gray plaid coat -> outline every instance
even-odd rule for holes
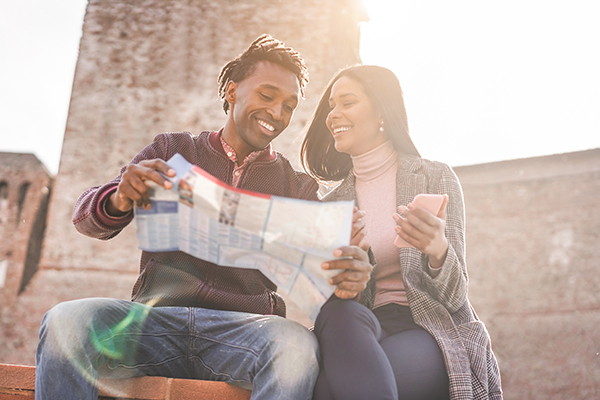
[[[418,193],[449,194],[446,223],[446,235],[449,242],[448,254],[440,274],[434,279],[427,273],[428,257],[413,248],[399,248],[399,255],[408,302],[415,322],[429,332],[435,339],[443,352],[450,383],[450,396],[451,400],[466,399],[502,399],[502,394],[499,368],[491,347],[491,342],[484,324],[477,316],[467,297],[468,283],[465,255],[465,219],[463,195],[460,184],[453,170],[445,164],[403,154],[399,156],[397,174],[397,205],[408,205]],[[323,201],[356,200],[355,177],[351,172],[340,185],[324,197]],[[366,289],[361,295],[361,303],[372,309],[376,282],[372,278]]]

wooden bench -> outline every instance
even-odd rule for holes
[[[249,400],[251,392],[233,385],[221,382],[179,379],[160,377],[137,377],[137,378],[113,380],[100,380],[99,389],[99,400],[183,400],[199,399],[206,400]],[[35,367],[9,364],[0,364],[0,400],[34,400],[35,375]],[[110,387],[105,384],[109,383]]]

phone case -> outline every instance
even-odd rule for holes
[[[434,215],[437,215],[440,209],[443,202],[443,196],[438,194],[417,194],[413,200],[413,204],[422,208],[426,210]],[[414,247],[396,235],[394,243],[396,247],[403,248],[407,248]]]

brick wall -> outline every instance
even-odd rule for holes
[[[600,397],[600,291],[600,241],[600,149],[589,151],[455,168],[464,189],[467,218],[467,259],[470,278],[470,298],[491,334],[494,349],[500,364],[506,399],[587,399]]]

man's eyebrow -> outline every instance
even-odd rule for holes
[[[268,84],[260,84],[262,85],[258,85],[262,88],[274,91],[280,93],[282,90],[278,87],[274,85]],[[298,97],[296,94],[292,94],[290,97],[295,101],[297,102],[298,101]]]

